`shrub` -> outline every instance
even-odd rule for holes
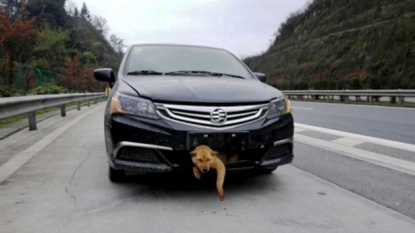
[[[0,87],[0,97],[8,97],[17,96],[21,95],[21,92],[17,91],[19,90],[13,89],[12,89],[4,87]]]
[[[63,87],[53,84],[49,84],[45,86],[39,86],[35,88],[30,91],[30,94],[38,95],[47,94],[59,94],[67,92],[67,89]]]

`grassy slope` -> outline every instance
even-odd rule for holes
[[[415,88],[415,32],[415,1],[411,0],[394,1],[386,0],[373,1],[343,0],[334,1],[326,0],[316,0],[303,13],[292,16],[281,27],[275,42],[268,51],[261,55],[245,59],[245,61],[253,70],[265,72],[273,84],[282,89],[305,89],[309,88],[320,89],[363,88]]]

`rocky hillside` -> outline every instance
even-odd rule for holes
[[[390,89],[400,88],[404,89],[415,88],[415,0],[314,0],[301,12],[293,13],[280,27],[274,42],[266,52],[257,56],[249,57],[243,61],[253,70],[266,73],[270,83],[279,88],[284,89]]]

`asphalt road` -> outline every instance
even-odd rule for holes
[[[373,164],[365,162],[339,154],[299,143],[295,143],[295,150],[296,157],[293,163],[293,166],[310,173],[324,180],[326,180],[361,196],[411,217],[415,220],[415,181],[414,176]]]
[[[295,122],[316,126],[338,130],[359,134],[381,138],[408,143],[415,144],[415,108],[409,108],[381,107],[372,106],[320,103],[304,102],[292,101]]]
[[[295,142],[296,159],[292,165],[283,166],[270,175],[238,174],[228,176],[225,184],[226,198],[222,203],[217,198],[214,178],[205,177],[202,181],[196,181],[191,174],[133,176],[126,183],[115,184],[108,181],[103,129],[103,105],[85,112],[69,113],[65,122],[56,120],[56,124],[40,125],[40,132],[22,132],[0,142],[0,158],[6,150],[8,157],[0,162],[0,175],[4,180],[0,185],[0,233],[20,232],[190,232],[381,232],[415,232],[415,179],[410,175],[315,147]],[[296,115],[301,109],[294,109]]]

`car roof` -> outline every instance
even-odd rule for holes
[[[139,44],[134,44],[130,46],[132,47],[149,46],[165,46],[176,47],[174,46],[181,47],[188,47],[201,48],[214,49],[228,51],[225,49],[216,47],[200,45],[185,44],[173,43],[137,43]]]

